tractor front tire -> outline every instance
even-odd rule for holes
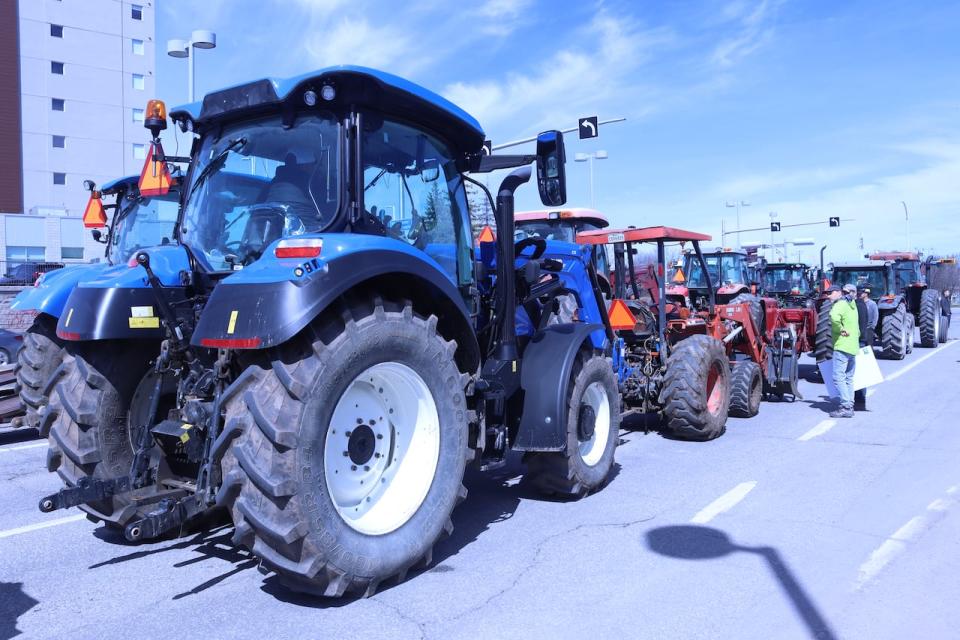
[[[907,332],[909,325],[905,304],[901,303],[893,312],[883,315],[881,321],[881,343],[882,349],[881,354],[884,359],[902,360],[907,354],[912,338]]]
[[[940,328],[942,320],[941,314],[940,293],[933,289],[924,289],[921,294],[919,315],[920,345],[925,348],[935,348],[939,344]]]
[[[948,339],[949,328],[950,324],[951,316],[941,316],[940,331],[938,338],[940,343],[946,343]]]
[[[574,366],[569,385],[568,401],[566,448],[563,452],[528,453],[525,458],[528,468],[527,476],[534,487],[546,494],[582,497],[600,488],[605,484],[613,466],[621,415],[617,380],[609,359],[582,351]]]
[[[14,421],[15,426],[31,428],[39,428],[40,413],[48,403],[52,385],[55,381],[53,376],[63,360],[65,343],[56,336],[56,319],[46,314],[39,314],[30,327],[23,335],[23,345],[17,352],[15,369],[16,389],[26,414],[21,418]]]
[[[666,432],[673,437],[686,440],[704,441],[718,437],[724,432],[729,409],[731,384],[729,362],[723,344],[717,339],[704,335],[693,335],[675,344],[667,362],[659,400],[666,418]]]
[[[462,482],[467,459],[471,457],[465,392],[468,376],[459,371],[454,359],[456,344],[437,333],[437,316],[420,317],[409,304],[367,300],[338,303],[291,340],[262,354],[262,364],[248,366],[224,394],[225,428],[221,438],[223,482],[217,503],[230,509],[235,526],[234,541],[246,547],[291,590],[332,597],[354,594],[372,595],[382,581],[393,578],[402,581],[410,568],[430,565],[433,545],[442,534],[452,532],[451,512],[467,494]]]
[[[54,375],[56,381],[49,403],[41,415],[40,434],[48,438],[47,469],[56,472],[68,487],[75,486],[81,478],[105,479],[129,474],[133,457],[128,425],[128,411],[131,400],[141,378],[139,374],[147,369],[150,355],[158,353],[158,347],[140,349],[129,346],[98,341],[85,343],[67,343],[60,368]],[[90,516],[111,526],[123,527],[138,511],[134,499],[150,490],[144,490],[115,496],[78,507]]]
[[[906,317],[907,326],[905,331],[906,335],[906,355],[912,354],[915,346],[914,340],[915,332],[915,320],[913,315],[908,313]]]
[[[736,363],[731,370],[731,386],[729,410],[729,415],[741,418],[748,418],[756,416],[759,412],[761,402],[763,394],[763,381],[761,368],[754,362],[745,360]]]
[[[833,343],[830,313],[833,304],[831,300],[824,300],[821,305],[817,317],[816,333],[814,353],[817,363],[832,359],[833,353]]]

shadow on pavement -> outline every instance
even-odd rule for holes
[[[825,395],[821,395],[818,400],[804,400],[803,402],[807,403],[811,408],[816,409],[828,414],[832,411],[837,408],[837,402],[833,399]]]
[[[23,592],[23,583],[15,582],[0,582],[0,640],[7,640],[21,634],[17,627],[17,621],[21,615],[27,612],[40,602]]]
[[[19,428],[17,429],[5,430],[0,433],[0,445],[14,444],[39,439],[39,433],[37,429],[31,428]]]
[[[771,547],[747,547],[734,544],[725,532],[709,527],[686,525],[661,527],[648,531],[646,535],[648,547],[656,553],[672,558],[688,560],[708,560],[721,558],[734,552],[753,553],[763,558],[796,612],[803,621],[812,638],[831,640],[837,638],[831,628],[775,548]]]
[[[821,373],[818,367],[814,364],[800,364],[798,367],[798,378],[802,379],[813,384],[819,384],[823,382]]]

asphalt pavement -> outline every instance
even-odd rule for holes
[[[802,401],[763,404],[755,419],[729,419],[726,435],[707,444],[670,441],[633,419],[624,431],[614,475],[605,490],[577,502],[544,500],[524,485],[519,461],[493,474],[469,473],[470,498],[454,512],[455,533],[437,546],[434,566],[367,599],[327,600],[294,595],[257,570],[257,560],[231,545],[227,523],[178,539],[135,545],[70,510],[44,515],[37,510],[37,498],[60,488],[58,479],[44,470],[45,445],[24,433],[0,434],[0,638],[113,638],[129,636],[191,638],[608,638],[960,638],[960,475],[960,350],[955,327],[950,342],[934,350],[917,348],[904,362],[880,361],[886,381],[871,391],[867,411],[851,419],[829,419],[822,385],[801,381]],[[801,375],[812,375],[813,360],[803,358]]]

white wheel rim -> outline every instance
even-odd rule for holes
[[[339,515],[353,529],[366,535],[382,535],[392,532],[407,522],[421,506],[432,484],[438,463],[440,444],[440,421],[433,395],[420,375],[403,363],[389,362],[372,366],[356,377],[341,396],[333,412],[324,445],[324,474],[330,497]]]
[[[5,365],[9,363],[9,359],[7,354],[5,353],[7,352],[0,351],[0,365]]]
[[[587,440],[579,442],[579,454],[584,463],[588,466],[594,466],[600,461],[606,448],[610,435],[611,414],[609,397],[605,386],[600,382],[593,382],[585,389],[582,404],[590,406],[593,411],[595,418],[591,437]]]

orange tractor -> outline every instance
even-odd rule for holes
[[[707,440],[723,434],[728,414],[745,418],[758,414],[761,399],[766,393],[799,395],[796,388],[798,355],[795,336],[788,327],[777,326],[778,312],[776,300],[758,299],[762,316],[758,322],[748,303],[733,301],[720,305],[699,242],[712,239],[708,235],[662,226],[657,227],[588,231],[577,235],[580,244],[612,245],[614,262],[614,291],[608,314],[611,329],[616,336],[613,360],[626,410],[662,413],[668,434],[684,439]],[[674,302],[666,298],[666,244],[689,243],[694,247],[692,253],[706,281],[704,305],[696,306]],[[645,243],[657,245],[657,262],[648,269],[634,269],[633,261],[637,245]]]

